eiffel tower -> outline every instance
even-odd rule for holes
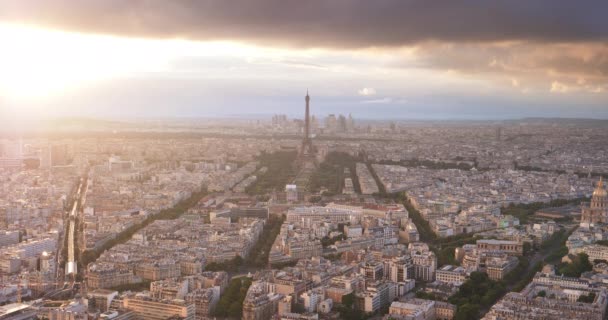
[[[306,106],[304,123],[305,121],[304,135],[297,159],[295,165],[297,168],[298,172],[293,182],[297,186],[298,190],[307,190],[310,178],[316,169],[317,165],[316,156],[316,150],[313,145],[310,135],[310,97],[307,90],[305,98]]]
[[[307,89],[307,93],[305,97],[306,106],[305,111],[305,121],[304,136],[301,147],[300,152],[300,156],[310,155],[314,154],[314,150],[310,136],[310,97]]]

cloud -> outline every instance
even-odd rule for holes
[[[320,64],[303,61],[293,60],[281,60],[280,63],[290,66],[304,68],[323,69],[327,69],[327,66],[322,65]]]
[[[401,105],[410,103],[408,99],[403,98],[383,97],[385,98],[374,99],[370,99],[361,101],[360,103],[365,104],[386,104]]]
[[[141,37],[166,38],[184,38],[198,40],[234,40],[265,44],[270,43],[302,47],[352,48],[404,46],[426,41],[453,42],[525,41],[540,42],[552,42],[605,41],[608,37],[608,19],[604,16],[608,9],[606,0],[541,0],[533,1],[441,0],[437,1],[415,0],[332,0],[258,0],[252,1],[198,0],[168,1],[164,0],[129,1],[119,0],[90,0],[84,1],[62,0],[3,0],[0,4],[0,21],[33,24],[75,31]]]
[[[474,72],[492,72],[515,71],[526,72],[550,71],[562,74],[586,74],[601,77],[608,77],[608,45],[603,43],[564,43],[550,44],[546,43],[540,44],[525,42],[508,42],[506,43],[465,43],[461,44],[455,43],[427,43],[418,45],[415,51],[420,59],[419,63],[426,67],[431,66],[444,69],[463,70]]]
[[[549,91],[553,93],[562,93],[581,92],[585,92],[595,94],[604,93],[608,87],[608,86],[604,85],[605,86],[599,85],[584,85],[572,83],[566,83],[558,81],[552,81]]]
[[[128,1],[118,0],[88,0],[84,1],[62,0],[1,0],[0,5],[0,21],[36,25],[72,31],[131,37],[188,39],[205,41],[212,40],[229,40],[276,47],[380,50],[393,55],[398,59],[407,60],[400,48],[414,48],[417,67],[444,70],[495,79],[512,88],[535,88],[546,91],[546,85],[554,80],[590,92],[602,91],[608,83],[608,20],[605,15],[608,10],[608,0],[537,0],[533,1],[483,0],[440,0],[436,1],[414,0],[260,0],[238,1],[212,0],[185,0],[177,1],[155,0]],[[325,65],[300,57],[276,62],[300,68],[327,69]],[[585,80],[584,84],[578,83],[581,78]],[[517,85],[510,79],[517,79]]]
[[[517,88],[530,86],[540,88],[545,87],[547,82],[551,83],[555,81],[568,86],[570,91],[579,91],[596,92],[598,86],[603,87],[608,84],[608,44],[588,42],[556,43],[534,43],[517,41],[518,42],[466,43],[425,43],[417,45],[414,51],[416,56],[416,67],[430,68],[453,71],[463,75],[469,75],[502,81],[512,87]],[[401,67],[411,67],[411,61],[401,63]]]
[[[362,101],[361,103],[366,104],[388,104],[393,102],[393,99],[388,97],[384,97],[386,98],[377,99],[367,100]]]
[[[566,93],[571,90],[570,89],[566,84],[561,83],[557,81],[553,81],[551,85],[550,92],[557,93]]]
[[[359,95],[364,96],[372,96],[376,94],[376,90],[374,88],[370,88],[367,87],[360,89],[358,92]]]

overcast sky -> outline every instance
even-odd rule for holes
[[[299,117],[302,112],[306,89],[311,93],[312,112],[319,115],[331,113],[352,113],[354,117],[420,119],[498,119],[530,116],[608,118],[608,1],[560,0],[513,1],[463,0],[430,1],[388,0],[252,0],[244,1],[88,0],[84,1],[52,0],[2,0],[0,8],[0,117],[56,116],[149,117],[249,116],[281,113]]]

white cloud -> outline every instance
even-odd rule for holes
[[[571,83],[567,82],[566,83],[558,81],[553,81],[551,84],[550,92],[555,93],[573,93],[577,92],[592,93],[596,94],[598,93],[602,93],[606,91],[606,87],[602,86],[595,85],[589,84],[585,84],[586,82],[579,79],[576,83],[572,82]]]
[[[602,87],[598,87],[600,86],[590,89],[590,92],[595,93],[601,93],[605,91],[606,90]]]
[[[387,104],[393,102],[393,99],[388,97],[386,97],[381,99],[367,100],[362,101],[361,103],[366,104]]]
[[[364,96],[372,96],[376,94],[376,90],[373,88],[368,88],[367,87],[360,89],[358,92],[359,95]]]
[[[366,104],[393,104],[397,105],[397,104],[401,105],[410,103],[408,102],[410,101],[404,98],[382,97],[384,98],[373,99],[363,100],[359,103]]]
[[[551,87],[550,91],[556,93],[565,93],[569,91],[570,91],[570,89],[567,85],[557,81],[553,81],[551,85]]]

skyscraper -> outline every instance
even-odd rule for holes
[[[497,141],[501,141],[502,139],[502,127],[498,126],[496,129],[496,134],[495,132],[496,138]]]
[[[328,115],[325,121],[325,130],[332,133],[336,131],[337,127],[337,120],[335,114],[331,114],[329,115]]]

